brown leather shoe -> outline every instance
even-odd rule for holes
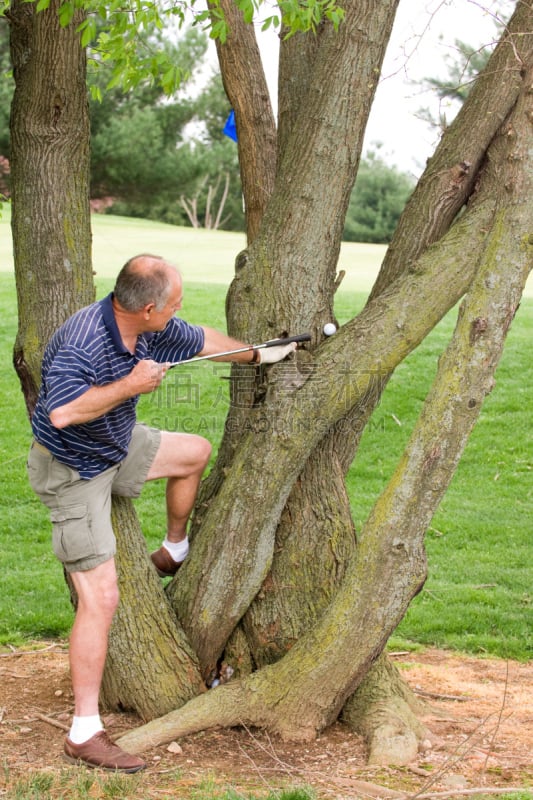
[[[174,561],[168,550],[163,546],[151,554],[151,559],[160,577],[173,577],[183,563],[183,561],[179,562]]]
[[[74,743],[67,737],[64,746],[65,757],[69,762],[90,767],[99,767],[106,770],[134,773],[145,768],[147,764],[136,756],[127,753],[111,741],[106,732],[102,730],[85,742],[79,745]]]

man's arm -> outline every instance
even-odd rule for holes
[[[283,346],[276,346],[263,350],[254,351],[253,349],[238,353],[222,357],[214,360],[238,362],[241,363],[251,363],[256,361],[259,363],[273,363],[282,359],[296,348],[296,343]],[[205,336],[203,349],[198,355],[205,356],[249,346],[247,343],[234,339],[221,332],[211,328],[203,327]]]
[[[49,414],[52,425],[59,429],[72,425],[85,423],[104,415],[126,400],[139,394],[145,394],[154,391],[160,384],[166,372],[167,365],[148,360],[141,360],[135,366],[130,374],[121,379],[104,386],[93,386],[77,398],[61,406],[54,408]]]

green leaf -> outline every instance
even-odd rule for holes
[[[92,99],[98,102],[102,102],[102,93],[100,87],[93,85],[89,85],[89,89]]]
[[[86,47],[96,38],[97,32],[96,21],[94,17],[88,17],[78,26],[77,31],[81,33],[81,43],[82,47]]]
[[[71,22],[73,18],[75,9],[73,2],[64,2],[58,9],[59,22],[62,27],[67,27]]]

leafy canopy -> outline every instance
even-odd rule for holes
[[[67,27],[79,12],[83,12],[84,18],[78,25],[82,46],[90,48],[89,57],[96,63],[110,63],[114,66],[107,89],[119,86],[126,91],[146,82],[157,82],[167,95],[172,95],[179,87],[186,74],[180,65],[173,63],[165,49],[158,48],[148,37],[143,53],[139,54],[138,37],[155,28],[160,31],[173,25],[180,28],[186,23],[200,26],[209,32],[210,37],[224,42],[228,34],[228,26],[219,0],[210,0],[209,8],[198,8],[195,0],[178,0],[167,5],[149,0],[132,0],[126,5],[120,0],[63,0],[58,11],[60,24]],[[345,15],[334,0],[280,0],[274,13],[265,15],[261,28],[282,27],[286,36],[302,31],[315,31],[320,22],[328,20],[337,28]],[[261,13],[264,0],[233,0],[249,23]],[[38,11],[48,9],[52,0],[28,0],[35,3]],[[10,0],[0,0],[0,15],[6,12]],[[95,85],[91,90],[96,100],[101,96],[101,89]]]

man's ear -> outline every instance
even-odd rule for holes
[[[151,314],[154,309],[155,309],[155,305],[152,301],[151,303],[147,304],[143,309],[144,318],[147,320],[150,319]]]

